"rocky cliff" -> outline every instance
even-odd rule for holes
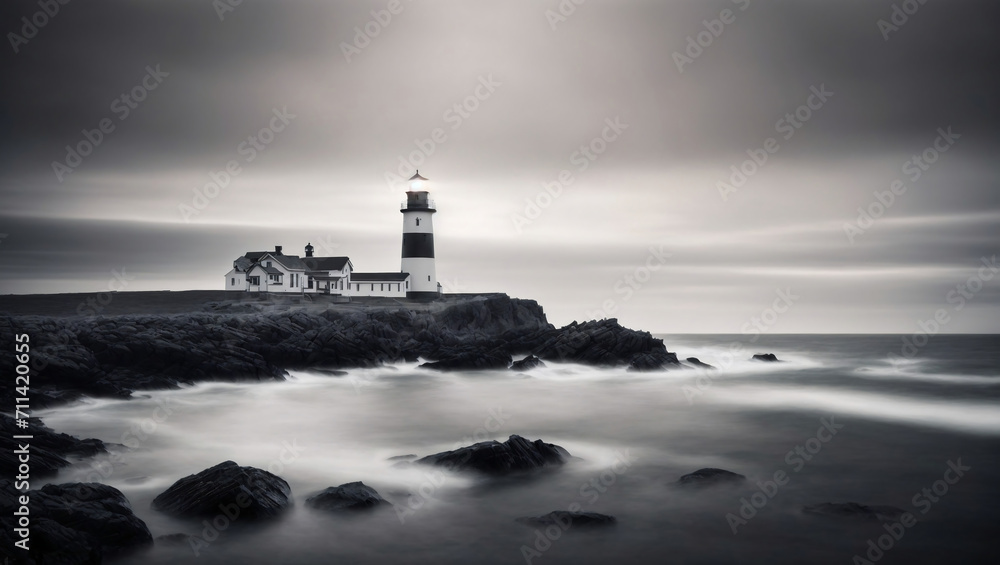
[[[13,345],[16,332],[30,335],[32,408],[40,408],[72,400],[81,395],[128,397],[136,390],[164,388],[202,381],[281,380],[289,369],[340,369],[422,359],[431,360],[430,368],[445,369],[506,368],[512,357],[533,353],[544,360],[607,365],[628,365],[644,371],[677,364],[677,358],[648,333],[622,328],[616,320],[576,323],[558,329],[549,324],[541,307],[535,302],[498,294],[455,298],[429,305],[399,303],[311,305],[279,309],[220,303],[204,311],[176,314],[128,314],[112,316],[53,316],[7,315],[0,317],[0,342]],[[1,403],[13,405],[13,380],[0,384]],[[0,364],[6,374],[12,374],[13,355],[4,355]]]

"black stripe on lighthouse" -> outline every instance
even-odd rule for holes
[[[427,233],[404,233],[402,243],[402,258],[435,258],[434,251],[433,234]]]

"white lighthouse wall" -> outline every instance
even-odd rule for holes
[[[432,213],[427,211],[405,211],[403,214],[404,220],[403,233],[433,233]]]
[[[410,279],[411,292],[438,292],[435,268],[435,258],[414,257],[416,258],[403,258],[401,268],[402,272],[406,272],[410,274]]]

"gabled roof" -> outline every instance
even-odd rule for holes
[[[243,256],[255,262],[265,255],[270,252],[264,251],[251,251],[253,252],[248,252]]]
[[[360,273],[356,272],[351,274],[351,282],[369,282],[404,281],[409,277],[409,273],[394,272],[372,273]]]
[[[341,270],[350,263],[349,257],[308,257],[301,259],[304,268],[313,271],[337,271]]]
[[[287,269],[292,270],[305,270],[306,266],[298,256],[290,255],[281,255],[269,254],[275,261],[279,263]]]
[[[267,273],[273,275],[282,275],[285,273],[273,267],[262,266],[261,264],[261,268]]]

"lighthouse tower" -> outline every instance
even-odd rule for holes
[[[409,274],[410,285],[407,294],[407,298],[433,298],[438,296],[438,284],[436,279],[432,216],[436,212],[434,201],[430,200],[426,188],[428,180],[420,175],[418,170],[409,180],[410,188],[406,193],[407,200],[402,205],[403,223],[401,271]]]

